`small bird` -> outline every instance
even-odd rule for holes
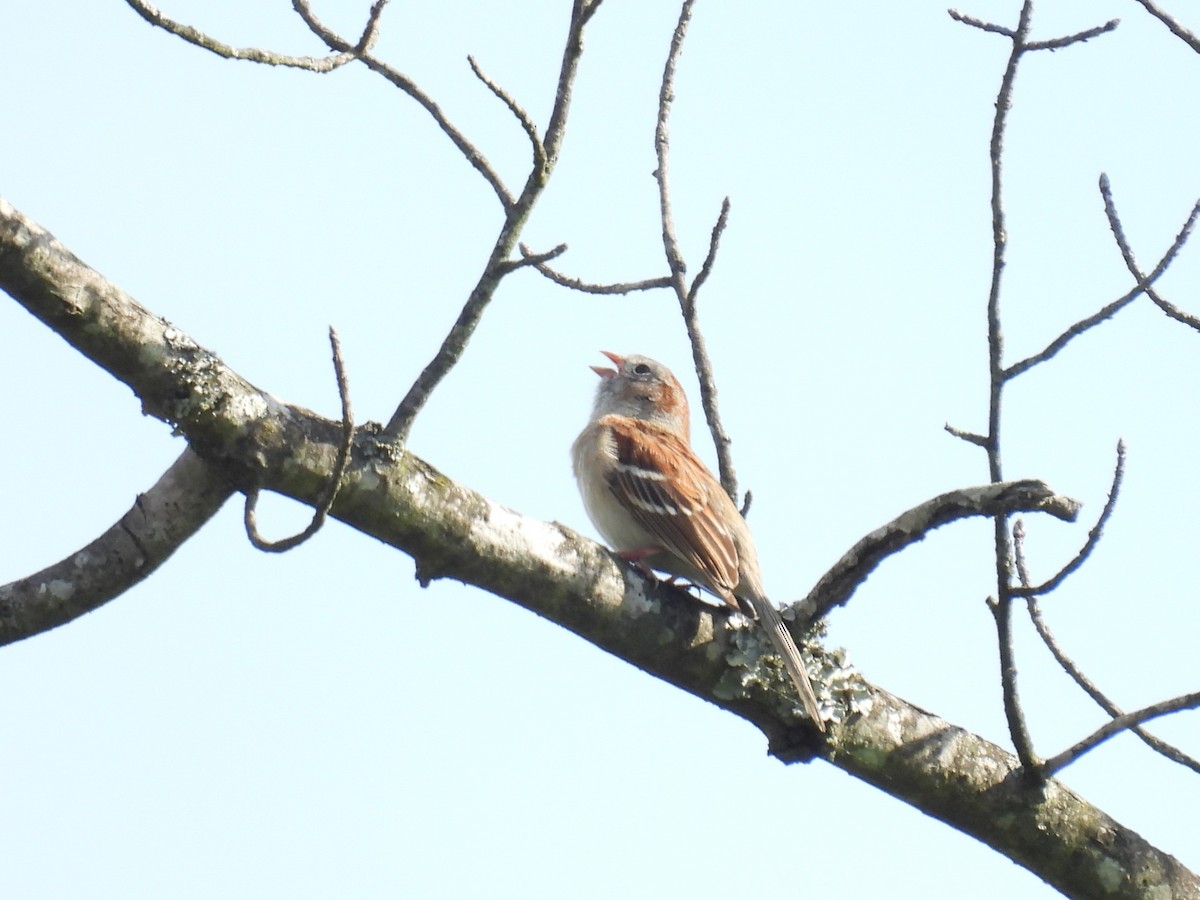
[[[684,390],[673,374],[662,364],[641,355],[622,356],[601,351],[617,368],[591,367],[601,378],[589,422],[572,446],[573,468],[588,516],[618,556],[644,569],[653,568],[684,578],[711,591],[733,609],[757,620],[775,646],[797,690],[805,712],[821,732],[825,730],[819,708],[797,647],[763,588],[751,531],[727,493],[691,449],[688,404]]]

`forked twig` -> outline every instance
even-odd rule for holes
[[[1073,324],[1041,351],[1008,367],[1005,371],[1005,379],[1012,379],[1033,367],[1053,357],[1075,338],[1112,317],[1144,292],[1146,287],[1155,283],[1174,261],[1188,240],[1200,215],[1200,201],[1197,201],[1169,247],[1151,273],[1138,281],[1133,288],[1095,313]],[[1111,197],[1111,190],[1107,176],[1101,173],[1099,185],[1110,225],[1116,236],[1119,232],[1118,245],[1124,240],[1122,227]]]
[[[1047,776],[1059,771],[1102,743],[1126,730],[1158,717],[1183,710],[1200,708],[1200,692],[1194,692],[1156,703],[1133,712],[1116,717],[1076,744],[1044,762],[1043,770]]]
[[[1161,297],[1153,286],[1150,279],[1141,271],[1125,233],[1112,196],[1110,183],[1106,175],[1101,174],[1100,187],[1104,199],[1106,216],[1127,268],[1136,280],[1138,289],[1142,291],[1161,309],[1171,317],[1196,330],[1200,330],[1200,318],[1185,312]],[[1200,210],[1200,201],[1196,202],[1188,219],[1176,240],[1176,245],[1181,246],[1190,234]],[[1152,275],[1161,273],[1165,267],[1161,263]]]

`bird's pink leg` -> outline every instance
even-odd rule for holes
[[[644,561],[648,558],[666,552],[662,546],[650,546],[629,550],[616,552],[617,557],[630,563],[640,572],[652,581],[689,590],[697,586],[676,575],[669,575],[665,578],[661,577]]]
[[[650,566],[645,563],[646,558],[665,552],[663,548],[658,545],[616,552],[618,558],[630,563],[646,576],[657,580]]]

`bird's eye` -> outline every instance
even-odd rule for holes
[[[634,366],[633,371],[636,375],[649,375],[651,371],[650,367],[644,363],[641,363]]]

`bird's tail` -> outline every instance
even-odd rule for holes
[[[806,715],[812,720],[821,732],[825,730],[816,698],[799,651],[791,635],[778,612],[768,599],[764,598],[755,605],[761,627],[764,629],[782,659],[790,677],[796,688]]]

